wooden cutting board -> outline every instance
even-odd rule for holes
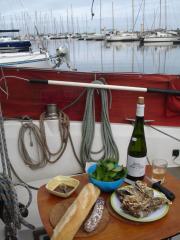
[[[75,199],[76,198],[70,198],[65,200],[64,200],[54,206],[50,212],[49,217],[50,222],[53,228],[55,228],[55,227],[68,208],[72,203]],[[76,237],[88,237],[99,233],[103,231],[107,225],[109,221],[109,214],[107,208],[105,207],[102,218],[96,229],[93,232],[89,233],[85,232],[83,228],[83,223],[82,225],[78,232],[76,233]]]

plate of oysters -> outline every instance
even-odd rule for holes
[[[157,191],[149,187],[148,188],[146,183],[140,181],[136,181],[134,185],[129,185],[119,188],[112,194],[110,199],[111,205],[115,212],[121,216],[127,219],[138,222],[150,222],[158,220],[165,216],[168,213],[170,202],[163,193]]]

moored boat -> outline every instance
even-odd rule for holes
[[[92,36],[92,40],[99,41],[101,41],[105,39],[105,34],[103,33],[97,33],[93,35]],[[87,40],[87,39],[86,38],[86,40]]]
[[[45,50],[40,49],[39,51],[33,51],[31,48],[31,44],[30,40],[21,40],[16,38],[10,37],[0,37],[0,66],[18,66],[25,67],[46,68],[50,68],[54,66],[51,64],[51,60],[47,51]],[[0,32],[19,32],[19,30],[1,30]]]
[[[143,44],[148,43],[165,42],[170,43],[168,42],[172,43],[175,42],[179,40],[179,36],[178,38],[177,34],[175,35],[171,33],[165,32],[158,32],[157,30],[157,32],[147,35],[143,38],[141,39],[141,43],[145,43]]]
[[[106,36],[106,41],[109,42],[120,42],[118,41],[122,42],[120,41],[126,42],[137,41],[141,40],[140,39],[137,33],[129,32],[121,32],[123,33],[113,34],[109,35],[111,36]]]
[[[16,37],[6,36],[0,36],[0,53],[3,52],[20,52],[29,51],[31,46],[31,42],[28,40],[22,40]],[[13,30],[0,30],[0,33],[11,33],[19,32],[19,30],[15,29],[11,29]]]
[[[8,53],[0,53],[0,66],[16,66],[26,67],[45,68],[51,68],[52,66],[50,58],[47,52],[45,51],[39,51],[31,52],[33,51],[29,51],[27,52]]]
[[[23,40],[13,39],[9,37],[1,37],[0,40],[0,52],[20,52],[29,51],[29,50],[31,46],[31,42],[28,40]]]

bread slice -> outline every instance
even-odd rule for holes
[[[81,191],[78,196],[75,200],[67,210],[56,226],[53,233],[51,240],[72,240],[90,211],[97,199],[100,194],[100,190],[92,184],[88,182]]]

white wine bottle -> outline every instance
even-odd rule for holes
[[[147,150],[145,137],[144,128],[144,107],[145,109],[144,101],[144,97],[138,97],[136,113],[136,118],[134,127],[130,142],[128,147],[127,162],[127,169],[128,173],[127,178],[128,178],[135,181],[138,180],[142,180],[144,177],[145,173],[145,169],[147,162]]]

